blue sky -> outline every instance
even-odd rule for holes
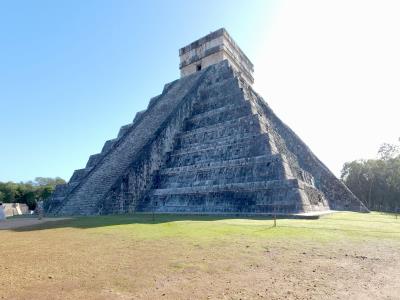
[[[397,1],[318,0],[186,1],[88,1],[35,1],[5,0],[0,2],[0,181],[26,181],[38,176],[59,176],[68,180],[74,169],[83,168],[89,156],[100,151],[106,140],[116,137],[120,126],[131,122],[136,112],[145,108],[150,98],[160,93],[164,84],[179,78],[178,49],[214,30],[225,27],[255,65],[255,87],[284,121],[291,126],[329,168],[338,174],[344,162],[355,159],[373,157],[380,143],[396,141],[400,134],[398,115],[400,99],[400,71],[399,19],[400,9]]]
[[[59,176],[68,179],[74,168],[83,168],[89,155],[100,151],[105,140],[116,137],[120,126],[131,122],[136,112],[145,108],[150,98],[160,93],[165,83],[175,80],[179,77],[178,49],[188,43],[223,26],[229,29],[248,52],[246,46],[254,44],[257,38],[257,26],[261,18],[267,18],[275,4],[255,0],[251,4],[240,1],[184,1],[17,1],[0,1],[0,125],[1,131],[0,164],[0,180],[28,180],[38,176]]]

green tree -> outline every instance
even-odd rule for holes
[[[378,151],[378,156],[380,159],[387,160],[393,158],[395,158],[399,153],[400,147],[397,145],[386,143],[385,143],[381,145]]]
[[[351,191],[372,210],[387,211],[396,211],[400,209],[400,161],[399,146],[387,144],[383,144],[378,151],[378,159],[361,160],[345,163],[341,173],[341,178]]]
[[[30,209],[34,209],[38,200],[45,200],[49,198],[54,190],[56,185],[65,183],[65,181],[59,177],[53,178],[41,177],[37,177],[34,181],[30,181],[17,183],[11,182],[0,182],[0,201],[7,203],[11,203],[15,202],[24,203],[28,205]]]
[[[45,177],[36,177],[34,182],[38,185],[41,186],[50,186],[54,187],[57,185],[61,184],[65,184],[66,182],[62,178],[58,177],[53,178]]]
[[[34,191],[32,190],[30,191],[28,191],[23,195],[22,200],[21,202],[27,204],[30,210],[34,210],[36,206],[36,196]]]

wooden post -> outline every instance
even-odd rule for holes
[[[152,212],[152,222],[155,223],[155,204],[153,201],[152,209],[153,207]]]

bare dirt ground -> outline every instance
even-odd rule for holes
[[[320,221],[278,221],[278,228],[270,228],[271,221],[244,220],[192,220],[152,223],[117,221],[103,226],[65,220],[56,225],[51,223],[21,230],[0,230],[0,298],[9,299],[400,299],[400,230],[388,223],[392,231],[388,234],[387,229],[364,231],[354,229],[347,231],[325,228],[310,228]]]

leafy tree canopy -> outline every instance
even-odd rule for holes
[[[341,174],[341,178],[349,188],[360,200],[364,202],[369,209],[383,211],[400,211],[400,145],[389,144],[385,143],[378,149],[378,159],[360,160],[349,162],[344,164]]]
[[[18,183],[12,182],[0,182],[0,202],[9,203],[17,202],[20,203],[24,203],[28,205],[30,209],[35,209],[37,201],[42,200],[48,199],[54,190],[56,185],[61,184],[65,184],[65,180],[59,177],[53,178],[41,177],[37,177],[32,181],[22,182]]]

